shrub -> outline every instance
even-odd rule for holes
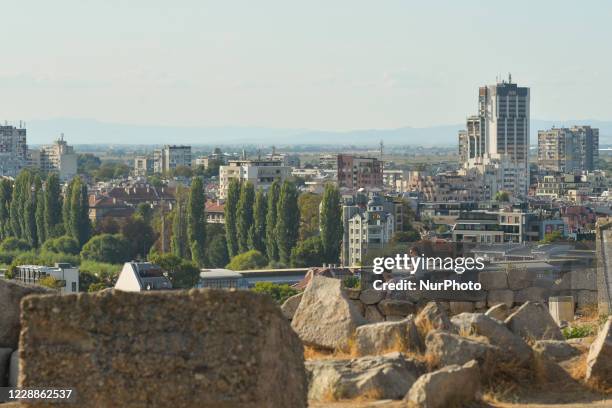
[[[251,250],[244,253],[237,255],[231,259],[230,263],[225,267],[232,270],[241,270],[260,269],[266,266],[267,262],[266,258],[259,251],[255,250]]]
[[[173,254],[167,253],[169,254],[155,254],[149,257],[149,261],[159,266],[167,272],[169,280],[170,280],[174,288],[191,288],[195,286],[199,278],[200,269],[190,261],[181,258]]]
[[[42,247],[42,250],[51,252],[78,255],[80,251],[77,241],[73,238],[69,236],[62,236],[57,238],[46,240]]]
[[[561,330],[565,339],[580,338],[587,337],[596,333],[593,327],[589,325],[582,325],[584,326],[579,326],[567,327]]]
[[[255,292],[270,295],[274,299],[276,303],[281,304],[288,298],[300,292],[298,290],[286,284],[277,284],[269,282],[257,282],[252,290]]]
[[[29,244],[25,241],[14,237],[9,237],[4,240],[0,245],[0,252],[16,252],[29,251],[31,248]]]

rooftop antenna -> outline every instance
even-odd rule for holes
[[[383,140],[381,139],[379,144],[380,148],[380,159],[382,162],[383,157],[384,145]]]
[[[508,73],[508,79],[509,83],[512,83],[512,78],[511,73]]]

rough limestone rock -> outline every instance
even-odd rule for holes
[[[411,302],[403,300],[389,299],[384,299],[377,305],[380,310],[386,317],[393,316],[406,317],[409,315],[416,313],[416,305]]]
[[[392,353],[382,356],[371,356],[348,360],[317,360],[307,361],[305,365],[310,377],[308,397],[310,401],[324,401],[344,399],[353,399],[361,397],[380,399],[401,399],[406,393],[421,373],[416,364],[407,359],[400,353]]]
[[[476,399],[480,390],[480,372],[478,364],[475,359],[463,365],[451,365],[434,372],[423,375],[412,385],[404,400],[408,402],[409,406],[421,408],[444,408],[452,406],[460,406]]]
[[[17,387],[18,383],[19,369],[20,364],[19,361],[19,352],[20,351],[16,350],[11,354],[10,358],[8,376],[8,387]]]
[[[586,269],[575,270],[565,273],[560,280],[556,282],[553,288],[555,290],[582,290],[597,291],[597,272],[596,268],[590,268]]]
[[[449,301],[450,312],[453,316],[454,315],[466,312],[473,312],[474,310],[474,303],[472,302],[455,301],[451,301],[450,303]]]
[[[281,310],[287,319],[291,320],[295,314],[301,300],[303,293],[299,293],[295,295],[288,298],[281,306]]]
[[[418,314],[415,320],[419,332],[423,338],[426,336],[429,330],[443,330],[448,331],[455,330],[445,310],[436,302],[429,302]]]
[[[286,319],[269,297],[246,291],[195,289],[188,291],[165,291],[141,293],[120,292],[55,296],[31,296],[23,300],[22,326],[19,385],[23,387],[63,387],[70,385],[75,387],[78,407],[192,407],[196,401],[198,406],[241,407],[307,407],[307,381],[303,360],[303,346]]]
[[[385,354],[392,351],[418,351],[422,348],[420,340],[413,316],[409,317],[399,321],[390,321],[365,325],[358,327],[355,333],[355,350],[358,355],[372,355]]]
[[[380,312],[376,305],[366,305],[365,308],[365,319],[370,323],[374,323],[383,322],[385,319],[384,315]]]
[[[550,294],[550,290],[546,288],[540,287],[530,287],[525,289],[519,290],[515,292],[514,300],[516,303],[535,302],[543,302],[547,300]]]
[[[537,278],[537,273],[523,268],[513,269],[508,271],[508,287],[512,290],[518,290],[527,288],[533,285]]]
[[[528,363],[532,353],[531,349],[521,337],[511,332],[503,323],[484,314],[480,313],[463,313],[453,317],[452,322],[458,329],[460,333],[470,333],[482,336],[487,338],[491,344],[501,348],[504,352],[501,357],[505,359],[517,362],[522,365]]]
[[[385,296],[386,293],[387,292],[373,289],[367,289],[362,291],[361,292],[359,298],[364,304],[369,305],[373,305],[379,303]]]
[[[347,294],[349,298],[349,299],[358,300],[360,296],[361,290],[357,288],[343,288],[343,289]]]
[[[585,290],[580,290],[572,292],[575,297],[578,308],[583,308],[587,306],[597,305],[598,297],[597,291]]]
[[[561,331],[544,304],[537,302],[527,302],[509,316],[504,322],[511,331],[516,334],[527,340],[565,340]]]
[[[558,363],[549,358],[541,352],[534,350],[531,368],[535,379],[540,384],[561,384],[565,388],[569,383],[573,383],[574,381],[567,371],[561,367]]]
[[[13,350],[9,348],[0,348],[0,387],[6,387],[8,383],[8,375],[11,353],[12,355]]]
[[[509,316],[510,312],[508,305],[504,303],[500,303],[500,304],[490,307],[484,314],[488,316],[496,319],[503,322]]]
[[[492,290],[488,292],[487,297],[487,306],[492,307],[499,304],[504,304],[508,307],[512,307],[515,300],[514,297],[514,293],[512,290],[504,289],[500,289],[498,290]]]
[[[580,354],[580,351],[565,341],[553,340],[539,340],[534,343],[532,347],[536,352],[540,353],[547,358],[556,362],[564,361],[572,358]]]
[[[22,298],[30,294],[34,294],[57,293],[49,289],[40,286],[28,285],[15,281],[0,279],[0,311],[1,315],[0,322],[0,347],[17,349],[20,331],[20,303]]]
[[[356,328],[361,325],[367,323],[356,307],[341,288],[341,280],[319,276],[314,276],[303,294],[302,299],[292,321],[292,327],[305,344],[330,349],[348,349],[348,339],[353,335]]]
[[[482,286],[483,290],[508,289],[508,281],[506,272],[502,271],[484,271],[479,273],[479,281]]]
[[[462,365],[472,360],[476,360],[480,366],[490,368],[494,365],[495,356],[501,352],[500,348],[491,345],[485,342],[459,336],[455,334],[441,331],[432,331],[427,336],[425,341],[426,353],[434,356],[436,360],[441,366],[445,366],[455,364]]]
[[[600,384],[605,387],[612,387],[612,316],[610,316],[605,323],[594,341],[590,347],[587,359],[587,364],[586,379]]]

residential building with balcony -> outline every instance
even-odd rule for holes
[[[230,182],[233,178],[241,182],[252,182],[256,191],[261,187],[265,192],[269,189],[273,182],[277,180],[283,183],[291,174],[292,168],[283,164],[281,160],[253,159],[245,159],[241,160],[229,160],[228,165],[220,166],[219,182],[220,180],[219,196],[222,200],[226,198]]]
[[[56,263],[54,267],[35,265],[23,265],[17,266],[14,279],[21,282],[31,284],[39,284],[41,280],[50,277],[56,281],[58,290],[63,294],[79,292],[79,269],[69,264],[63,263]]]

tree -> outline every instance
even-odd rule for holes
[[[265,237],[266,229],[267,203],[267,199],[262,189],[259,189],[256,194],[253,212],[253,223],[249,233],[249,249],[254,249],[266,255]]]
[[[139,217],[145,221],[145,222],[150,223],[153,215],[153,210],[150,204],[144,203],[140,203],[137,207],[135,213],[136,216]]]
[[[31,188],[31,174],[28,169],[24,169],[16,176],[10,207],[10,218],[11,228],[14,236],[18,238],[27,238],[24,230],[25,226],[24,210],[27,202],[29,199]]]
[[[62,225],[62,209],[61,190],[59,178],[58,174],[52,173],[47,179],[44,194],[44,219],[45,235],[48,237],[58,237],[64,233]]]
[[[73,180],[73,184],[71,189],[70,208],[70,235],[74,237],[81,247],[87,242],[90,236],[90,226],[89,215],[88,196],[87,185],[81,181],[82,180],[78,177]]]
[[[134,216],[124,222],[121,227],[121,234],[126,240],[129,245],[130,250],[129,253],[131,259],[145,259],[156,239],[156,235],[151,225],[141,218],[136,216]]]
[[[231,179],[228,187],[228,191],[224,208],[225,230],[229,256],[232,257],[238,254],[238,244],[236,220],[236,209],[238,204],[240,193],[240,183],[235,179]]]
[[[343,237],[343,224],[342,211],[340,201],[340,195],[338,189],[329,182],[325,187],[325,189],[322,200],[320,217],[321,241],[323,249],[323,258],[326,263],[336,263],[339,258],[341,244]]]
[[[88,260],[113,264],[117,264],[129,261],[130,256],[129,252],[130,246],[126,239],[119,234],[112,235],[108,234],[96,235],[84,245],[80,255],[83,260]]]
[[[265,242],[266,249],[269,261],[271,262],[278,261],[279,258],[276,237],[277,211],[278,202],[280,194],[280,184],[278,180],[275,180],[272,184],[268,192],[267,197],[266,235]]]
[[[178,257],[186,259],[190,258],[190,249],[188,243],[186,218],[187,214],[185,193],[183,189],[179,189],[177,192],[176,202],[176,206],[173,211],[172,234],[171,245],[172,253]]]
[[[22,228],[23,236],[30,245],[32,247],[38,247],[39,243],[38,241],[37,228],[36,212],[38,191],[41,189],[41,181],[39,176],[35,176],[32,181],[32,185],[25,193],[25,201],[23,209],[23,223]]]
[[[153,263],[159,266],[166,272],[168,277],[174,288],[193,288],[198,282],[200,270],[191,262],[181,258],[173,254],[168,253],[166,254],[156,254],[148,259]]]
[[[64,228],[64,234],[72,236],[71,223],[71,208],[72,190],[73,186],[77,179],[73,179],[70,183],[67,184],[64,192],[62,208],[62,217]]]
[[[243,184],[242,183],[236,216],[237,229],[236,233],[238,242],[238,247],[240,254],[249,250],[249,233],[253,223],[253,211],[255,194],[253,185],[251,182],[247,182]]]
[[[188,203],[187,216],[187,231],[193,263],[202,268],[205,263],[206,223],[205,206],[205,198],[203,184],[201,178],[194,178],[191,186]]]
[[[291,267],[304,267],[319,266],[322,264],[323,254],[323,247],[320,237],[310,237],[304,241],[300,241],[292,250],[291,255]]]
[[[12,235],[12,231],[10,217],[10,208],[13,190],[12,182],[8,179],[2,179],[0,182],[0,241]]]
[[[31,247],[28,242],[18,238],[14,237],[9,237],[2,241],[0,245],[0,252],[20,252],[27,251],[31,249]]]
[[[399,243],[416,242],[420,240],[420,234],[415,230],[411,230],[409,231],[399,231],[394,234],[390,241],[390,245],[395,245]]]
[[[224,235],[216,235],[211,241],[208,247],[207,255],[210,266],[216,268],[224,268],[228,264],[229,260],[229,256],[227,250],[227,243]]]
[[[292,183],[285,181],[281,188],[278,204],[277,212],[276,235],[276,242],[278,247],[279,259],[285,264],[289,264],[290,261],[291,251],[297,242],[299,230],[299,211],[297,202],[298,194],[296,188]]]
[[[321,195],[312,193],[302,193],[298,199],[298,204],[300,215],[300,221],[299,236],[302,241],[310,237],[319,235],[319,209],[322,198]]]
[[[495,201],[502,202],[508,202],[509,200],[509,195],[507,192],[503,191],[497,191],[494,197]]]
[[[260,269],[266,266],[267,262],[266,258],[258,251],[254,250],[251,250],[244,253],[237,255],[231,259],[230,263],[225,267],[232,270],[243,270]]]
[[[46,241],[47,237],[45,221],[45,193],[41,187],[36,194],[36,208],[35,212],[36,226],[38,245],[36,246],[40,246]]]
[[[42,246],[42,250],[57,253],[63,253],[77,255],[79,254],[80,250],[78,243],[73,237],[67,236],[60,236],[62,237],[48,239]]]

